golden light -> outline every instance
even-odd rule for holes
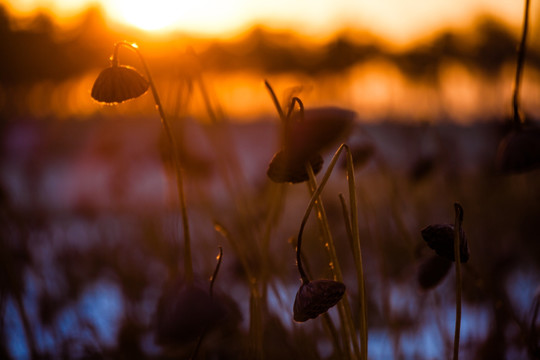
[[[384,38],[392,43],[403,44],[407,43],[445,27],[467,27],[478,14],[489,14],[518,27],[522,17],[522,3],[509,0],[494,1],[490,0],[442,0],[438,1],[420,0],[351,1],[347,0],[322,1],[302,0],[275,0],[271,1],[251,0],[78,0],[0,0],[0,4],[5,4],[11,12],[20,15],[28,15],[37,10],[53,14],[57,20],[66,20],[92,4],[101,4],[111,22],[127,24],[144,30],[164,32],[178,30],[219,37],[237,34],[257,23],[315,37],[330,36],[344,27],[356,27],[367,30]]]
[[[131,0],[114,0],[103,4],[109,16],[114,20],[148,31],[184,30],[198,33],[213,34],[225,32],[242,27],[245,23],[247,15],[238,1],[234,2],[224,2],[217,0],[201,0],[197,1],[177,0],[141,0],[135,1]]]
[[[109,5],[110,13],[123,22],[145,30],[159,30],[168,28],[178,22],[181,17],[181,12],[186,10],[181,8],[183,2],[171,0],[133,1],[124,0],[118,0],[113,2]]]

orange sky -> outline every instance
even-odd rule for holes
[[[232,35],[256,23],[263,23],[271,27],[286,29],[292,29],[297,32],[316,37],[329,35],[345,26],[352,26],[366,29],[397,44],[404,44],[434,31],[442,27],[459,27],[466,26],[479,15],[487,13],[518,27],[522,20],[523,4],[517,0],[377,0],[297,0],[293,1],[283,0],[264,1],[260,0],[72,0],[0,0],[4,4],[14,13],[27,15],[38,9],[46,10],[61,19],[68,20],[90,5],[101,4],[112,22],[128,24],[153,31],[186,30],[202,35],[216,36],[225,35]],[[532,14],[539,7],[533,3]]]

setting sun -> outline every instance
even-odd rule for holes
[[[396,44],[405,44],[429,33],[445,27],[467,26],[480,14],[490,14],[514,25],[519,24],[523,10],[511,0],[495,2],[488,0],[447,0],[434,2],[425,0],[409,0],[405,6],[401,0],[387,0],[379,2],[338,0],[330,2],[300,0],[296,1],[276,0],[271,2],[238,0],[201,0],[197,1],[175,0],[109,0],[70,0],[0,0],[0,3],[5,3],[15,14],[26,15],[36,10],[44,10],[53,14],[57,20],[68,19],[75,13],[94,3],[100,4],[110,20],[114,23],[133,26],[148,31],[168,32],[178,30],[199,34],[221,37],[240,32],[255,24],[262,24],[272,27],[295,31],[301,34],[325,37],[346,28],[359,28],[367,30]]]
[[[148,31],[164,31],[176,29],[186,30],[201,33],[210,33],[215,34],[236,28],[245,23],[246,15],[235,1],[224,6],[222,2],[214,0],[190,1],[164,0],[142,1],[116,0],[106,3],[106,9],[112,18],[126,24]]]
[[[158,30],[165,29],[176,23],[181,16],[181,12],[186,10],[181,8],[184,3],[172,0],[135,1],[123,0],[117,0],[110,5],[113,14],[117,14],[125,22],[145,30]]]

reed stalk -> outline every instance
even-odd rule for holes
[[[162,125],[170,145],[176,176],[176,182],[179,199],[183,229],[184,241],[184,264],[185,278],[188,283],[193,282],[193,269],[191,251],[191,244],[186,202],[184,191],[184,183],[180,158],[178,152],[178,147],[169,122],[164,111],[159,95],[147,64],[136,44],[125,41],[115,43],[112,60],[113,64],[118,63],[118,52],[120,47],[124,46],[136,53],[142,65],[150,87],[154,100],[156,108],[160,116]]]

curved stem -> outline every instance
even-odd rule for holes
[[[513,118],[514,124],[518,127],[522,126],[523,120],[520,115],[519,110],[519,91],[520,85],[524,64],[526,49],[526,40],[528,29],[529,16],[530,0],[526,0],[525,3],[524,15],[522,32],[521,39],[519,46],[517,64],[514,87],[513,94]]]
[[[456,277],[456,308],[455,331],[453,355],[453,359],[457,360],[459,357],[460,325],[461,325],[461,294],[462,290],[461,267],[460,251],[461,243],[461,224],[463,220],[463,209],[459,203],[454,203],[455,213],[454,238],[454,246]]]
[[[290,117],[294,109],[295,104],[298,104],[300,110],[301,118],[302,120],[304,117],[304,107],[303,102],[296,96],[292,98],[290,107],[289,107],[286,118],[288,122],[290,119]]]
[[[186,281],[193,282],[193,268],[191,254],[191,245],[186,203],[185,196],[183,189],[183,180],[181,164],[178,152],[178,148],[169,123],[167,119],[153,80],[145,60],[136,45],[125,41],[122,41],[115,44],[114,52],[112,60],[113,64],[118,63],[118,51],[120,46],[124,46],[134,51],[138,56],[142,64],[149,83],[156,107],[160,115],[162,124],[170,145],[176,174],[177,186],[183,226],[184,244],[184,250],[185,272]]]
[[[343,277],[339,263],[334,242],[331,235],[327,216],[319,192],[314,205],[316,207],[318,220],[321,227],[324,245],[328,253],[329,258],[331,262],[329,265],[335,280],[343,283]],[[344,342],[349,345],[352,343],[355,359],[361,359],[360,348],[355,333],[351,308],[347,297],[344,296],[338,304],[338,310],[344,332]],[[345,148],[349,150],[347,145],[343,144],[334,155],[326,171],[320,186],[326,183],[332,171],[336,164],[341,151]],[[314,173],[310,163],[306,167],[309,176],[308,185],[311,197],[313,196],[318,188]],[[347,346],[348,351],[351,349]]]
[[[217,257],[217,263],[211,278],[209,290],[209,294],[212,298],[213,296],[213,287],[219,271],[222,261],[223,254],[223,250],[221,246],[219,246],[219,253]]]
[[[310,282],[306,275],[303,269],[301,261],[301,251],[302,237],[304,229],[312,209],[319,197],[331,174],[332,170],[336,163],[340,153],[344,149],[349,149],[348,145],[342,144],[338,149],[335,154],[330,163],[327,170],[324,175],[319,185],[312,195],[303,217],[300,228],[297,241],[297,249],[296,253],[298,270],[304,283]],[[310,166],[309,162],[306,166]]]
[[[269,82],[266,79],[264,82],[266,87],[269,92],[280,118],[282,122],[286,123],[286,118],[284,114],[283,110],[272,87]]]

